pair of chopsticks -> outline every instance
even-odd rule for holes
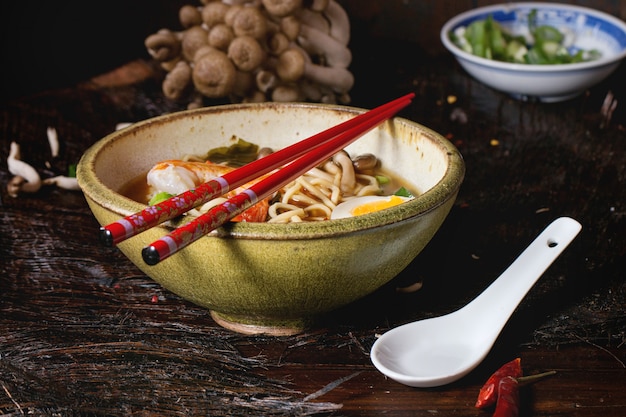
[[[399,111],[410,103],[415,94],[410,93],[269,155],[249,163],[220,177],[215,178],[199,186],[101,228],[100,233],[100,240],[108,246],[113,246],[152,227],[176,217],[256,178],[278,168],[277,172],[258,182],[241,193],[212,208],[207,212],[173,231],[168,235],[154,242],[142,250],[142,256],[147,265],[155,265],[223,224],[330,157],[343,148]]]

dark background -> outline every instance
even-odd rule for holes
[[[113,69],[131,60],[142,57],[149,58],[143,43],[145,37],[163,27],[179,31],[178,10],[183,4],[200,4],[199,0],[110,0],[103,2],[76,0],[47,1],[32,0],[28,1],[1,1],[0,6],[0,25],[2,48],[2,71],[1,98],[9,98],[50,88],[70,86],[76,82]],[[440,28],[445,21],[457,13],[474,7],[503,2],[495,0],[339,0],[350,15],[354,39],[362,34],[379,38],[391,38],[416,44],[429,53],[444,53],[438,37]],[[622,19],[626,19],[626,2],[621,0],[579,0],[559,2],[591,7],[608,12]],[[410,55],[411,50],[400,52]]]
[[[97,3],[79,0],[37,1],[3,1],[0,7],[3,57],[2,96],[7,98],[51,88],[66,87],[76,82],[110,70],[139,57],[149,58],[143,43],[145,37],[163,27],[178,28],[177,13],[182,1],[112,0]]]

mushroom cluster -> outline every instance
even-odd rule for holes
[[[352,57],[348,44],[350,36],[349,18],[343,7],[334,0],[201,0],[200,6],[184,5],[179,11],[179,19],[183,30],[162,29],[146,38],[145,45],[150,55],[167,71],[162,86],[164,95],[172,100],[187,102],[189,108],[202,106],[205,97],[211,99],[227,98],[232,102],[291,101],[303,101],[346,104],[350,102],[349,92],[354,82],[353,74],[348,70]]]

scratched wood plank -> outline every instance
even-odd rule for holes
[[[480,416],[472,406],[478,387],[495,367],[519,354],[529,373],[555,368],[559,374],[525,392],[522,415],[593,417],[625,414],[625,388],[626,288],[623,274],[626,251],[626,221],[623,214],[626,197],[626,118],[620,105],[609,122],[600,113],[603,98],[625,71],[572,103],[549,106],[517,102],[473,82],[449,60],[427,60],[425,56],[401,54],[408,44],[376,42],[377,57],[359,53],[355,63],[360,84],[353,96],[355,106],[370,107],[410,89],[421,93],[403,115],[447,135],[461,150],[469,170],[458,201],[438,235],[412,265],[394,281],[363,300],[325,317],[308,333],[288,338],[244,337],[217,327],[206,311],[183,300],[154,283],[114,249],[100,247],[96,241],[97,224],[80,193],[51,189],[15,199],[0,190],[0,412],[8,415],[35,414],[44,415],[343,415],[347,416],[412,415]],[[584,223],[584,233],[536,285],[513,316],[487,360],[472,374],[452,386],[427,390],[412,389],[387,380],[370,365],[368,352],[377,335],[400,323],[450,312],[473,298],[496,277],[555,215],[573,215]],[[56,126],[63,144],[60,156],[52,161],[53,170],[64,171],[91,144],[114,129],[118,122],[139,120],[178,108],[160,98],[158,80],[151,72],[129,83],[119,82],[120,72],[112,81],[82,83],[79,87],[46,91],[4,104],[0,112],[0,184],[10,179],[4,158],[13,139],[23,145],[23,155],[46,175],[49,156],[45,133],[47,126]],[[395,290],[418,280],[425,284],[420,291],[402,295]],[[466,124],[450,119],[457,108],[467,116]],[[623,101],[624,89],[613,91]],[[447,102],[449,95],[458,98],[454,105]]]

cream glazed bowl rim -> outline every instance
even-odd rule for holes
[[[403,221],[426,213],[435,209],[456,195],[462,183],[465,171],[463,158],[454,145],[437,132],[413,121],[400,117],[396,117],[374,129],[412,128],[427,136],[440,149],[446,160],[445,172],[438,182],[409,202],[378,212],[350,218],[312,222],[282,224],[264,223],[228,223],[221,228],[229,237],[253,239],[304,239],[345,234],[378,227]],[[304,110],[310,109],[336,112],[347,117],[353,117],[366,111],[361,108],[332,104],[306,103],[268,103],[255,103],[230,104],[180,111],[150,118],[111,133],[98,141],[85,151],[77,168],[79,184],[84,193],[99,205],[116,213],[123,217],[139,212],[148,206],[122,195],[105,184],[96,171],[97,160],[106,150],[131,135],[139,135],[164,124],[191,117],[198,117],[216,115],[223,112],[276,111],[293,109]]]

